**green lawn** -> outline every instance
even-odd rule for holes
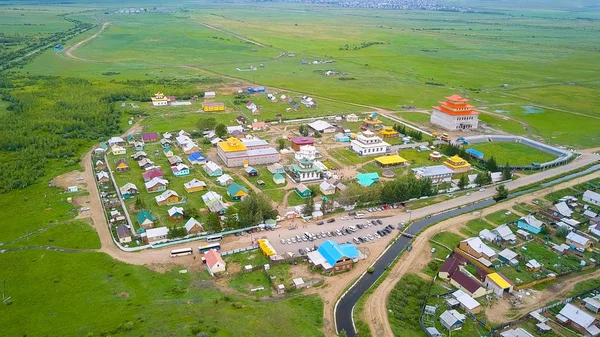
[[[397,116],[415,124],[424,124],[429,123],[431,116],[431,115],[427,113],[417,112],[400,112],[396,113]]]
[[[428,151],[419,152],[415,149],[407,149],[399,151],[398,155],[409,161],[411,168],[425,166],[439,165],[442,163],[436,163],[429,160],[429,154],[432,152]]]
[[[0,268],[4,270],[2,279],[6,281],[6,294],[12,298],[12,306],[2,306],[0,320],[5,336],[28,336],[61,335],[67,336],[106,335],[118,336],[145,335],[164,336],[168,335],[187,336],[201,331],[208,332],[212,336],[269,336],[274,325],[283,336],[321,336],[323,303],[317,296],[306,296],[290,298],[275,301],[259,302],[230,295],[224,296],[206,278],[206,272],[198,273],[179,274],[180,267],[164,274],[153,272],[141,266],[128,265],[117,261],[102,253],[59,253],[51,251],[20,251],[22,252],[0,254]],[[94,307],[94,315],[89,314],[90,307]],[[255,314],[260,312],[260,320]],[[17,319],[21,324],[13,324]]]
[[[463,238],[458,235],[454,233],[446,232],[441,232],[432,237],[433,242],[434,241],[439,242],[447,246],[452,249],[457,246],[462,239],[463,241]]]
[[[580,261],[578,258],[567,256],[561,256],[550,250],[550,248],[536,242],[531,242],[523,246],[526,250],[520,249],[519,253],[524,256],[525,260],[535,259],[544,266],[544,268],[556,273],[560,273],[566,271],[579,270]]]
[[[7,248],[33,246],[50,246],[63,248],[80,249],[100,249],[100,242],[97,233],[91,225],[85,222],[79,221],[74,221],[53,225],[49,225],[45,230],[37,232],[29,237],[21,239],[6,246]]]
[[[509,210],[503,209],[488,215],[485,218],[491,222],[497,225],[500,225],[517,221],[520,217],[520,216],[514,213],[510,212],[510,214],[508,215],[505,214],[510,211]]]
[[[288,197],[288,201],[287,205],[290,206],[296,206],[305,204],[306,200],[305,202],[306,199],[301,198],[296,192],[291,192]]]
[[[499,166],[508,163],[513,166],[521,166],[530,165],[535,162],[542,163],[553,160],[556,156],[528,146],[523,144],[506,142],[487,142],[489,143],[470,144],[465,147],[475,149],[484,153],[484,159],[487,160],[493,156]]]
[[[465,228],[466,232],[469,236],[478,236],[480,231],[484,229],[491,229],[494,227],[482,219],[474,219],[469,221],[468,221]]]
[[[349,149],[336,149],[328,151],[329,155],[333,157],[338,161],[345,165],[352,166],[364,163],[375,159],[378,156],[360,156],[353,151]]]

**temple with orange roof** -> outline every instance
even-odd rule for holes
[[[468,104],[469,100],[455,94],[446,98],[446,101],[442,102],[437,106],[433,106],[433,111],[430,119],[431,123],[437,125],[446,130],[461,130],[476,129],[478,126],[478,112],[474,110],[474,106]]]

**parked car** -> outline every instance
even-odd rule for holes
[[[410,245],[407,247],[407,251],[411,251],[412,249],[412,245]]]
[[[327,237],[331,237],[332,236],[332,232],[328,232],[326,233]]]
[[[322,225],[325,223],[323,221],[319,221],[318,223],[317,221],[317,225]]]
[[[305,235],[303,238],[302,236],[302,241],[305,242],[309,241],[308,240],[308,239]]]
[[[281,244],[285,244],[285,239],[281,239],[280,242]]]
[[[371,224],[373,225],[377,225],[377,222],[375,220],[371,220]]]
[[[335,222],[335,218],[331,218],[327,220],[327,223],[331,223]]]
[[[297,250],[299,251],[300,255],[305,255],[306,253],[307,252],[303,249],[302,249]]]
[[[293,243],[296,243],[297,241],[295,237],[291,239],[292,244]]]
[[[353,241],[357,244],[360,244],[360,240],[359,239],[355,237],[354,239],[353,237]]]
[[[286,243],[287,241],[287,244],[292,244],[292,243],[291,239],[287,239]]]
[[[377,221],[376,219],[377,224],[381,225],[384,223],[382,221],[378,219]]]

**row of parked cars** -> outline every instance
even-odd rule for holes
[[[372,235],[368,234],[364,236],[355,237],[353,238],[353,242],[358,245],[358,244],[363,243],[374,240],[387,235],[391,233],[394,229],[394,226],[390,225],[388,225],[381,229],[376,231],[376,234]]]

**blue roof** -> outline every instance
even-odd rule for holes
[[[370,186],[379,180],[379,176],[377,172],[373,172],[371,173],[361,173],[357,174],[356,179],[357,179],[359,184],[366,187]]]
[[[188,158],[190,161],[205,160],[206,158],[199,152],[194,152],[188,156]]]
[[[477,157],[482,158],[484,157],[484,153],[475,149],[471,148],[470,148],[466,150],[466,153]]]
[[[359,257],[359,252],[353,244],[344,244],[340,245],[334,241],[328,240],[319,246],[318,251],[327,261],[332,267],[340,260],[343,258],[349,258],[353,259]]]

